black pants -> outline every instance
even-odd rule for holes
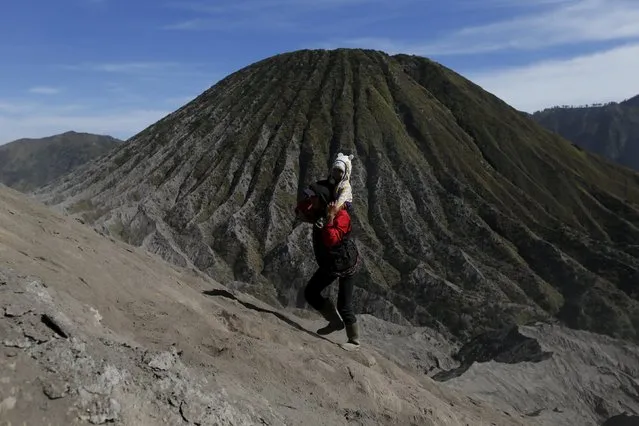
[[[309,281],[305,288],[304,295],[307,303],[317,310],[321,310],[326,300],[321,294],[323,290],[335,281],[338,277],[328,273],[320,268],[314,274]],[[353,276],[339,277],[339,284],[337,305],[337,309],[345,324],[347,325],[356,323],[356,319],[352,305],[353,283]]]

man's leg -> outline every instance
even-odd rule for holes
[[[337,304],[337,308],[343,320],[346,325],[355,323],[356,319],[352,305],[353,283],[353,276],[348,276],[346,277],[340,277],[339,282],[339,287]]]
[[[304,294],[306,302],[317,311],[321,311],[327,300],[320,294],[326,287],[332,283],[333,279],[330,275],[326,274],[322,269],[318,268],[305,287]]]
[[[319,335],[325,335],[344,328],[344,324],[333,304],[330,300],[323,297],[321,293],[324,289],[334,281],[335,277],[325,272],[321,269],[318,269],[308,283],[305,289],[304,293],[307,303],[322,314],[322,315],[330,324],[316,331]]]
[[[339,281],[339,287],[337,307],[346,327],[346,331],[349,343],[359,344],[359,328],[352,304],[353,286],[353,276],[341,277]]]

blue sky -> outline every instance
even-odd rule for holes
[[[40,137],[71,130],[92,132],[128,138],[187,102],[228,74],[261,59],[282,52],[308,48],[360,47],[427,56],[454,69],[521,110],[531,111],[559,104],[582,104],[626,99],[639,93],[639,1],[633,0],[342,0],[5,0],[0,11],[0,144],[22,137]]]

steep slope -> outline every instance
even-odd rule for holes
[[[38,139],[20,139],[0,146],[0,182],[8,186],[23,192],[27,192],[51,182],[61,176],[75,169],[79,166],[105,153],[119,145],[122,141],[111,137],[70,131],[65,133]]]
[[[1,187],[0,198],[0,418],[8,424],[112,424],[129,426],[168,425],[368,425],[580,425],[589,426],[639,413],[637,373],[639,347],[616,340],[546,325],[534,325],[478,338],[459,348],[431,329],[394,325],[363,314],[363,346],[359,352],[345,352],[334,343],[346,341],[340,332],[325,339],[311,332],[321,324],[316,315],[303,319],[288,310],[278,310],[251,297],[225,288],[199,272],[172,265],[153,255],[97,233],[70,218],[56,214],[22,194]],[[452,352],[466,370],[442,382],[429,378],[460,367]]]
[[[486,403],[477,404],[422,375],[415,376],[371,349],[350,353],[309,331],[319,324],[280,312],[242,295],[235,295],[211,280],[189,270],[172,266],[158,258],[102,236],[68,218],[56,215],[15,192],[0,188],[0,234],[1,238],[0,277],[0,419],[11,424],[118,424],[136,426],[165,424],[210,426],[217,425],[453,425],[481,424],[482,420],[500,424],[524,425],[523,415],[492,410]]]
[[[301,290],[315,267],[305,225],[293,227],[292,206],[301,187],[325,175],[331,155],[339,151],[355,154],[353,178],[357,238],[364,260],[355,295],[356,310],[402,324],[428,325],[462,338],[512,322],[522,323],[555,316],[572,326],[637,340],[639,327],[638,281],[639,274],[639,176],[576,148],[542,128],[464,78],[427,59],[405,56],[391,57],[381,52],[342,49],[333,51],[299,51],[268,58],[232,74],[183,107],[141,132],[124,145],[39,193],[40,199],[76,214],[101,231],[145,247],[177,265],[194,267],[225,283],[230,283],[274,305],[305,307]]]
[[[620,103],[612,103],[600,106],[582,107],[559,107],[546,109],[532,114],[532,118],[547,129],[557,133],[581,147],[587,150],[603,156],[624,166],[639,170],[639,96]]]

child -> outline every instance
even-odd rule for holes
[[[352,167],[351,161],[354,157],[352,154],[347,156],[340,152],[333,163],[331,169],[329,180],[331,184],[336,185],[333,196],[335,201],[329,205],[328,212],[327,223],[331,224],[336,215],[342,208],[346,208],[351,215],[352,213],[352,188],[350,182]]]

